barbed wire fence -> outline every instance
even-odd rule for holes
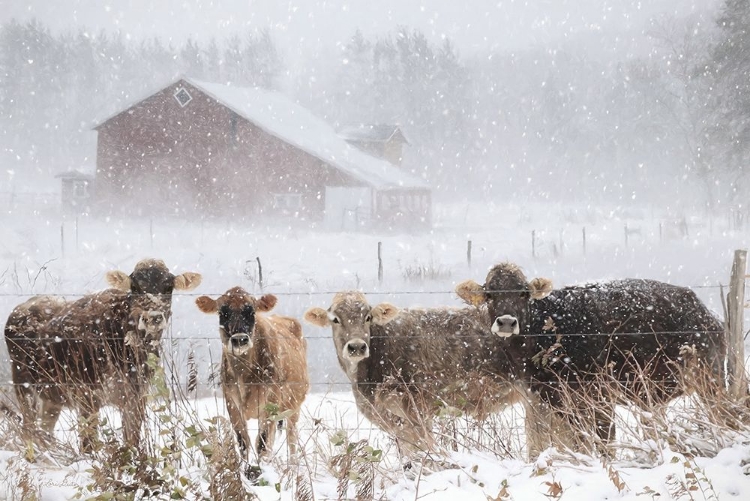
[[[214,398],[217,412],[224,413],[224,408],[219,402],[221,391],[217,374],[221,358],[221,350],[217,328],[207,331],[201,330],[190,336],[177,335],[171,323],[163,339],[163,353],[164,365],[169,369],[167,386],[174,390],[179,388],[183,391],[189,384],[182,372],[189,353],[201,352],[202,358],[206,364],[199,380],[195,383],[196,391],[192,392],[194,399]],[[747,390],[747,382],[745,374],[743,317],[745,305],[744,298],[746,263],[746,251],[736,251],[729,284],[691,286],[690,289],[707,289],[721,293],[722,301],[726,300],[725,311],[725,321],[730,338],[729,358],[728,362],[730,391],[738,398]],[[338,365],[330,334],[324,334],[318,329],[305,333],[305,338],[320,345],[309,351],[308,364],[315,375],[313,385],[318,394],[351,393],[352,383],[346,379]],[[373,289],[363,292],[367,294],[393,296],[434,295],[443,296],[452,295],[455,291],[443,290],[425,291],[419,290],[384,291]],[[266,291],[279,296],[317,297],[334,295],[337,291],[333,290],[317,291],[272,291]],[[0,387],[10,390],[14,382],[1,370]],[[181,297],[192,298],[203,295],[220,296],[222,292],[180,293]],[[1,293],[2,297],[13,297],[23,300],[36,294],[16,293]],[[3,366],[8,367],[10,362],[3,342],[2,353]],[[671,331],[667,332],[651,332],[647,334],[684,334],[689,331]],[[623,336],[637,336],[646,334],[641,332],[617,332]],[[49,294],[70,299],[80,296],[75,294]],[[567,336],[590,335],[610,336],[606,334],[565,333]],[[549,334],[533,334],[530,336],[546,336]],[[327,357],[319,357],[320,353],[328,353]],[[358,416],[359,424],[364,421],[362,416]],[[724,292],[727,287],[729,291],[725,299]],[[55,342],[58,340],[44,340],[41,342]],[[377,427],[370,427],[372,431],[377,431]],[[328,361],[321,364],[321,359]]]

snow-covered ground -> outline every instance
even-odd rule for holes
[[[528,276],[548,276],[558,285],[627,277],[653,278],[691,287],[722,318],[719,284],[727,284],[734,250],[747,247],[749,228],[730,224],[730,214],[709,216],[614,206],[610,209],[537,203],[526,206],[471,203],[435,206],[435,225],[431,232],[340,233],[321,230],[304,222],[248,225],[222,221],[64,219],[46,210],[36,214],[0,213],[0,318],[31,293],[61,294],[69,298],[104,288],[104,272],[115,268],[128,272],[143,257],[161,257],[174,272],[195,271],[203,273],[203,282],[196,291],[175,294],[172,323],[165,345],[170,366],[184,368],[190,350],[199,362],[200,385],[189,419],[225,414],[223,403],[208,375],[221,358],[215,317],[203,314],[193,305],[196,295],[217,295],[238,284],[255,293],[261,292],[257,259],[262,264],[263,290],[279,296],[275,312],[300,318],[310,306],[327,306],[336,290],[362,289],[373,304],[385,300],[400,306],[461,305],[452,288],[467,277],[482,282],[488,267],[506,259],[520,264]],[[463,445],[446,460],[459,467],[433,472],[404,471],[392,442],[358,416],[349,387],[337,363],[329,331],[304,324],[313,391],[305,404],[301,439],[305,446],[305,463],[316,499],[337,499],[337,481],[327,462],[340,451],[330,438],[343,429],[351,442],[366,438],[370,445],[385,452],[376,465],[375,497],[385,499],[546,499],[551,496],[588,499],[670,499],[750,498],[750,478],[742,470],[750,459],[750,443],[740,440],[714,457],[690,460],[659,446],[654,467],[645,468],[626,463],[603,464],[598,459],[579,462],[549,454],[535,463],[526,463],[516,446],[510,458],[493,440],[518,446],[518,416],[507,416],[480,439]],[[42,500],[72,499],[79,485],[90,484],[89,462],[41,457],[34,466],[23,462],[21,450],[0,450],[0,499],[16,499],[18,473],[25,470],[42,489]],[[270,485],[252,487],[264,499],[292,499],[283,446],[263,475]],[[0,350],[0,387],[9,390],[10,375],[4,343]],[[383,281],[378,280],[378,242],[382,242]],[[183,385],[186,374],[180,368],[169,375]],[[471,240],[471,265],[467,261],[467,245]],[[425,271],[429,278],[416,278]]]

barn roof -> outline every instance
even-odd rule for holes
[[[279,93],[260,89],[204,82],[185,77],[183,80],[213,98],[239,115],[269,133],[291,144],[349,175],[374,187],[383,189],[400,187],[409,188],[428,188],[427,182],[416,176],[412,175],[384,160],[373,157],[350,145],[336,133],[332,126],[305,108]]]
[[[410,144],[406,138],[401,130],[397,125],[379,124],[359,124],[344,127],[339,131],[339,135],[344,139],[348,141],[386,142],[392,139],[400,139],[402,143]]]

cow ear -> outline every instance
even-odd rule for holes
[[[371,312],[372,318],[373,323],[377,325],[384,325],[392,320],[397,316],[399,312],[399,308],[389,303],[383,303],[379,304],[372,308]]]
[[[483,287],[479,284],[472,280],[467,280],[462,282],[456,286],[455,290],[458,296],[466,303],[473,306],[479,306],[485,302],[486,302],[486,294]]]
[[[174,277],[174,288],[177,290],[182,290],[186,291],[195,289],[201,283],[202,279],[201,273],[187,272],[180,275]]]
[[[304,320],[310,323],[319,327],[325,327],[331,325],[327,310],[318,307],[314,307],[307,310],[304,315]]]
[[[256,301],[255,307],[256,311],[262,312],[266,312],[270,311],[274,308],[277,303],[277,297],[272,294],[266,294]]]
[[[213,299],[207,296],[201,296],[196,299],[196,304],[201,311],[205,313],[215,313],[218,311],[218,307],[217,302]]]
[[[547,296],[552,292],[553,288],[553,284],[551,280],[547,278],[533,278],[529,283],[529,289],[531,293],[531,299],[537,300],[542,299]]]
[[[110,286],[116,289],[124,291],[129,291],[131,287],[131,280],[129,276],[123,272],[118,270],[113,271],[108,271],[106,274],[106,280]]]

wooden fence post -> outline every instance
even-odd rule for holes
[[[531,234],[532,246],[532,257],[535,258],[536,256],[536,247],[535,234],[535,230],[532,230]]]
[[[150,243],[150,247],[153,251],[154,236],[153,229],[153,220],[152,217],[149,221],[149,227]]]
[[[75,219],[75,248],[77,254],[79,250],[79,219],[77,216]]]
[[[472,255],[472,241],[468,239],[467,246],[467,263],[468,267],[471,267]]]
[[[383,271],[382,252],[381,254],[382,248],[382,242],[379,241],[377,246],[378,268],[378,281],[381,285],[382,284],[383,276]]]
[[[260,286],[261,292],[263,289],[263,280],[262,267],[261,262],[259,257],[256,257],[256,259],[258,266],[259,288]]]
[[[582,229],[582,236],[583,252],[584,256],[586,253],[586,230],[585,225]]]
[[[64,223],[61,223],[60,232],[60,237],[61,253],[61,257],[65,258],[65,254],[64,233]]]
[[[727,368],[730,396],[737,400],[747,397],[748,388],[744,355],[744,329],[743,324],[747,254],[747,250],[736,250],[735,252],[731,275],[729,290],[727,297],[727,317],[726,321],[727,337]]]

